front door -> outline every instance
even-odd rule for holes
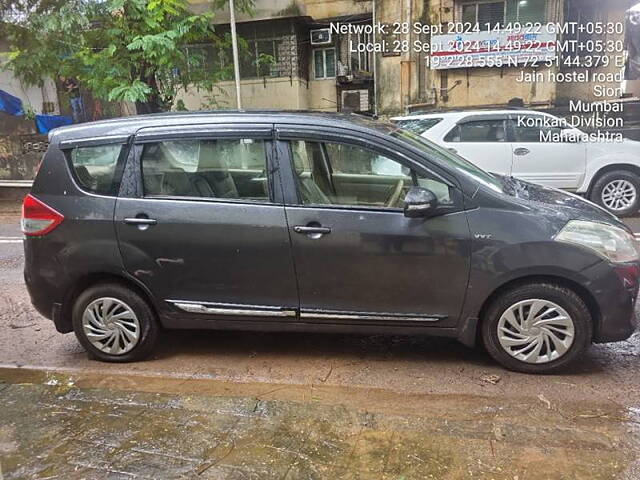
[[[291,157],[291,182],[298,194],[286,206],[299,288],[301,314],[302,320],[331,323],[342,322],[382,325],[387,324],[450,326],[456,324],[463,303],[469,272],[469,231],[458,190],[438,176],[390,150],[373,149],[365,143],[345,143],[338,137],[333,141],[313,140],[294,137],[283,143],[282,150]],[[428,188],[437,195],[443,214],[429,219],[404,217],[402,207],[404,195],[412,185]],[[281,132],[281,138],[286,138],[286,132]]]
[[[129,198],[118,198],[115,215],[116,227],[125,266],[128,272],[146,285],[156,297],[179,309],[195,313],[236,316],[244,319],[256,316],[295,316],[298,300],[286,221],[278,180],[274,182],[271,127],[248,129],[226,125],[224,131],[211,130],[163,134],[157,130],[148,131],[136,136],[135,158],[130,157],[141,177],[140,190]]]
[[[583,183],[586,167],[586,144],[575,141],[564,141],[559,138],[562,128],[555,126],[545,126],[544,118],[556,119],[555,117],[538,115],[516,115],[516,119],[512,120],[513,130],[511,147],[512,151],[512,175],[530,182],[561,189],[575,190]]]

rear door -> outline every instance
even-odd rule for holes
[[[512,157],[511,146],[508,142],[506,126],[507,115],[500,115],[489,114],[470,116],[458,121],[457,125],[447,132],[443,139],[443,145],[450,150],[460,155],[486,171],[503,175],[509,175],[512,167]]]
[[[116,228],[125,265],[128,272],[146,285],[169,309],[239,318],[294,316],[298,305],[297,293],[283,203],[273,150],[272,125],[226,125],[219,127],[143,129],[136,135],[133,153],[129,160],[115,214]]]

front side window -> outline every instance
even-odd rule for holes
[[[495,191],[503,192],[501,182],[492,175],[478,167],[464,158],[448,149],[429,141],[422,137],[402,128],[393,128],[387,130],[387,134],[417,149],[429,158],[434,158],[447,164],[462,174],[475,180],[481,183]]]
[[[256,139],[243,138],[233,139],[172,140],[144,144],[141,159],[145,196],[196,197],[258,201],[269,201],[266,173],[266,156],[265,141]]]
[[[327,79],[335,77],[336,73],[335,48],[331,48],[317,49],[313,51],[314,61],[314,79]]]
[[[444,140],[447,142],[505,142],[506,136],[503,120],[482,120],[480,121],[470,121],[456,126],[447,134]]]
[[[435,193],[441,205],[453,204],[450,187],[442,181],[415,171],[390,158],[375,151],[358,146],[335,143],[324,143],[298,140],[291,142],[291,149],[298,187],[302,203],[306,205],[331,205],[357,207],[392,208],[401,208],[407,191],[414,186],[426,188]]]
[[[117,189],[116,168],[122,147],[121,143],[95,146],[78,147],[71,150],[70,155],[71,162],[75,175],[76,179],[82,188],[87,191],[98,194],[107,195],[115,195]]]

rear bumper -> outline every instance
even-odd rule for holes
[[[25,272],[25,282],[33,307],[44,317],[53,321],[57,331],[60,333],[68,333],[72,331],[71,321],[63,316],[63,306],[61,302],[57,301],[57,296],[46,283],[35,281]]]
[[[48,319],[53,319],[53,312],[54,298],[45,284],[36,280],[25,270],[24,274],[25,284],[31,300],[31,302],[35,309],[43,316]]]

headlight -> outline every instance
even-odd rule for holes
[[[555,240],[579,245],[590,248],[608,260],[617,263],[629,262],[638,260],[640,257],[635,245],[635,239],[630,233],[620,228],[606,224],[588,221],[573,220],[568,222],[556,236]]]

